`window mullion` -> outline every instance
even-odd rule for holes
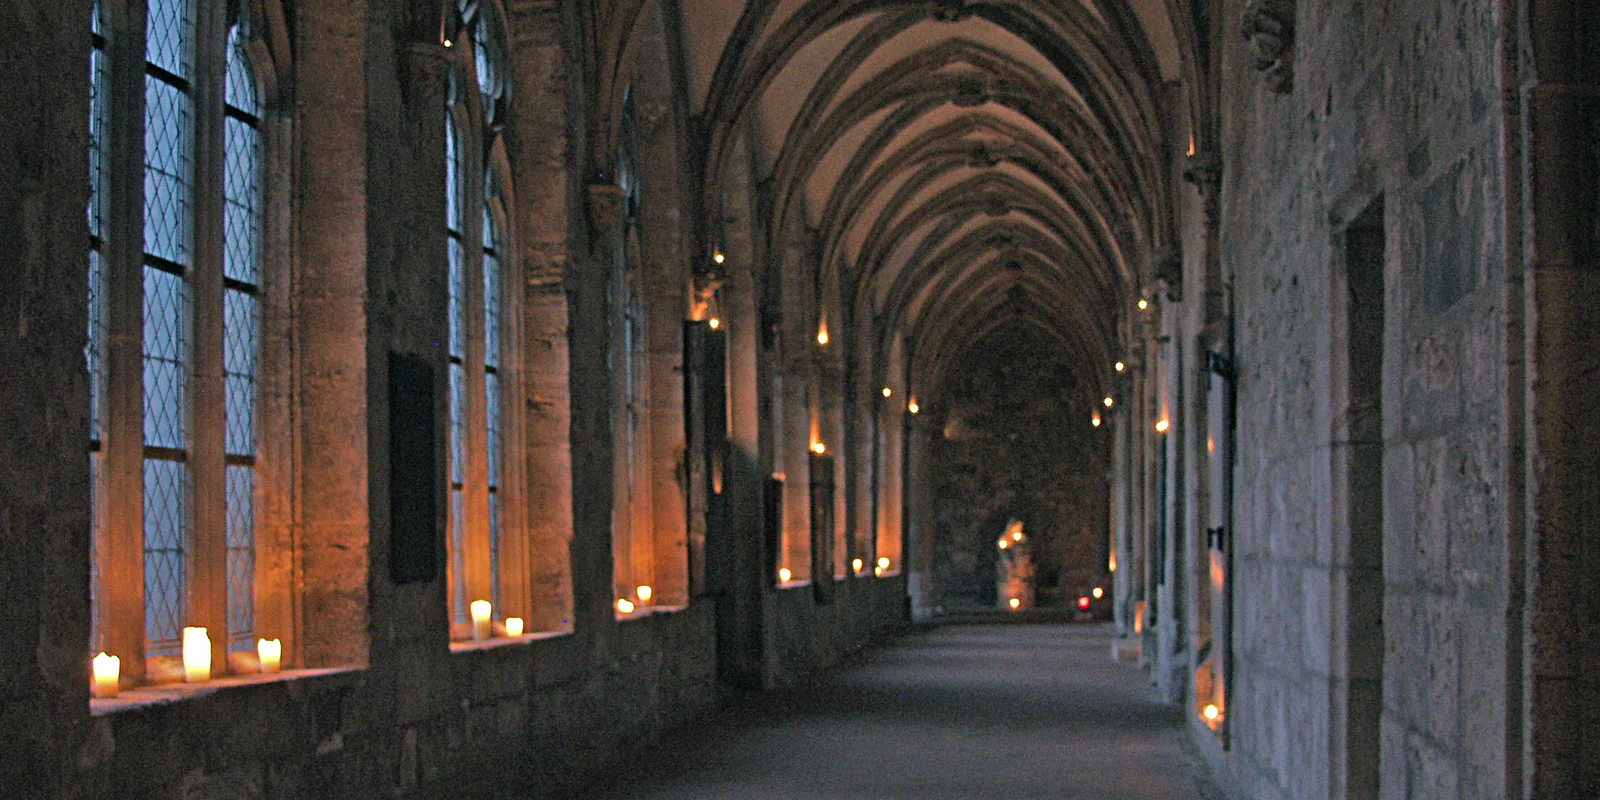
[[[209,628],[214,669],[221,671],[227,663],[228,634],[226,563],[226,399],[224,371],[224,202],[225,156],[224,108],[227,43],[226,4],[202,2],[196,8],[192,102],[194,147],[191,219],[193,234],[190,282],[192,318],[188,438],[190,482],[189,624]]]
[[[104,352],[105,386],[101,472],[96,495],[101,524],[96,550],[99,579],[100,648],[121,658],[123,673],[135,681],[145,677],[145,653],[143,491],[143,244],[145,101],[145,7],[136,3],[107,3],[104,12],[107,25],[105,85],[108,93],[106,131],[105,225],[103,235],[106,340]]]

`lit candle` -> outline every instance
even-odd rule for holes
[[[854,572],[859,573],[863,570],[864,563],[862,559],[857,558],[852,560],[852,568]]]
[[[492,606],[488,600],[475,600],[470,605],[470,613],[473,621],[473,640],[485,640],[492,637],[491,624]]]
[[[790,581],[792,577],[792,571],[786,567],[779,569],[778,574],[780,581],[786,583]]]
[[[1020,600],[1017,598],[1011,598],[1009,601],[1010,608],[1014,610],[1018,609],[1020,606]]]
[[[877,567],[886,571],[890,566],[891,562],[888,557],[880,557],[877,561]]]
[[[201,683],[209,681],[211,677],[211,643],[205,627],[184,627],[182,643],[182,658],[184,666],[186,683]]]
[[[632,613],[635,609],[634,603],[624,597],[623,599],[618,599],[616,604],[618,611],[624,614]]]
[[[97,698],[111,698],[116,697],[119,691],[120,669],[120,657],[101,652],[93,658],[93,676],[92,695]]]
[[[653,588],[648,585],[639,585],[636,590],[636,594],[640,601],[641,605],[645,605],[649,604],[653,596]]]
[[[281,668],[282,645],[280,639],[270,639],[260,638],[257,645],[262,674],[269,674],[278,673]]]
[[[523,635],[524,631],[524,620],[519,617],[510,617],[505,620],[506,633],[510,637],[519,637]]]

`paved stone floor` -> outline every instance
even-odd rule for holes
[[[1178,712],[1157,703],[1134,665],[1111,663],[1109,629],[1096,625],[948,624],[923,629],[866,653],[821,680],[795,689],[750,696],[716,711],[633,762],[609,780],[580,793],[585,800],[738,798],[742,800],[818,799],[1063,798],[1102,800],[1219,797],[1205,780],[1197,757],[1183,745]]]

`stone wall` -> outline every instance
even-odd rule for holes
[[[1374,796],[1379,778],[1383,797],[1491,797],[1505,791],[1507,629],[1507,365],[1500,3],[1457,4],[1297,4],[1293,92],[1276,94],[1254,76],[1242,49],[1229,40],[1223,65],[1224,180],[1221,255],[1234,295],[1239,373],[1235,511],[1235,660],[1227,723],[1233,749],[1222,759],[1245,797]],[[1382,209],[1381,472],[1347,459],[1361,438],[1351,430],[1349,371],[1340,366],[1348,341],[1342,324],[1351,225],[1373,204]],[[1352,545],[1353,503],[1381,491],[1381,559]],[[1349,608],[1378,602],[1382,589],[1382,652],[1345,647],[1360,638]],[[1380,664],[1382,726],[1350,700],[1352,687]],[[1382,581],[1366,587],[1359,574],[1370,563],[1382,563]],[[1381,735],[1381,768],[1359,743]]]
[[[934,396],[940,398],[935,414],[944,422],[934,444],[937,527],[929,546],[936,548],[934,581],[935,607],[949,611],[995,607],[997,541],[1011,519],[1022,521],[1033,552],[1038,603],[1065,603],[1106,579],[1106,514],[1109,504],[1106,475],[1109,426],[1097,428],[1090,423],[1098,412],[1070,364],[1046,344],[1021,334],[1014,337],[999,336],[973,345],[967,358]]]

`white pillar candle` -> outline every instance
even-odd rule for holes
[[[521,637],[524,633],[524,620],[519,617],[508,617],[505,621],[505,627],[507,636],[512,637]]]
[[[491,622],[492,606],[488,600],[476,600],[469,605],[473,624],[473,640],[486,640],[491,638]]]
[[[120,671],[120,657],[101,652],[93,658],[93,676],[92,695],[97,698],[111,698],[116,697],[119,691]]]
[[[211,643],[205,627],[185,627],[183,632],[182,653],[186,683],[201,683],[209,681],[211,677]]]
[[[260,638],[258,642],[258,654],[262,672],[268,674],[280,672],[281,666],[282,643],[280,639],[270,639]]]

